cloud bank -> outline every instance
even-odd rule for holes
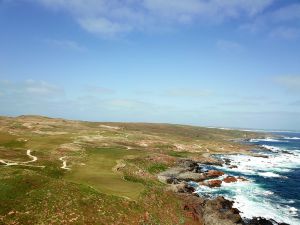
[[[104,36],[113,36],[119,34],[150,29],[159,26],[181,25],[198,21],[209,22],[215,23],[231,19],[235,19],[243,17],[253,17],[259,14],[272,4],[274,0],[233,0],[229,1],[215,0],[125,0],[45,0],[24,0],[40,4],[55,11],[66,11],[71,15],[82,28],[92,33]]]

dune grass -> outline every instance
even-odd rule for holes
[[[143,185],[139,183],[133,182],[128,181],[123,178],[122,174],[113,171],[113,167],[116,165],[116,161],[130,155],[138,156],[144,154],[140,151],[119,149],[113,148],[98,148],[88,150],[89,153],[86,159],[84,166],[78,165],[73,167],[71,171],[66,173],[65,178],[66,179],[71,181],[77,183],[88,185],[100,192],[114,195],[122,197],[126,197],[132,199],[137,199],[139,195],[144,189]]]
[[[32,155],[38,157],[38,161],[25,165],[10,166],[0,165],[0,224],[97,224],[193,224],[193,218],[187,216],[182,208],[181,201],[173,193],[164,191],[164,185],[158,181],[156,175],[171,166],[181,158],[199,156],[205,153],[236,151],[242,150],[246,147],[230,140],[237,138],[257,136],[257,134],[238,131],[230,131],[187,126],[162,124],[122,123],[97,123],[63,120],[32,116],[24,116],[16,118],[0,117],[0,159],[7,161],[22,162],[30,160],[25,150],[32,149]],[[68,171],[61,168],[63,162],[58,158],[66,156],[67,166],[72,169]],[[119,171],[115,167],[118,163]]]

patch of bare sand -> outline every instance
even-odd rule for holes
[[[32,132],[34,133],[44,135],[64,135],[69,133],[66,132],[62,132],[50,131],[46,131],[36,130]]]
[[[99,125],[99,127],[108,129],[119,130],[122,128],[115,126],[102,125]]]
[[[67,144],[63,144],[58,147],[58,151],[65,152],[74,152],[81,151],[83,149],[79,144],[73,143],[65,143]]]
[[[80,136],[78,137],[78,141],[87,142],[95,142],[102,141],[107,138],[103,137],[105,136],[99,135],[86,135],[84,136]]]

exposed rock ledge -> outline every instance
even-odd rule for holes
[[[192,217],[195,221],[201,225],[234,225],[238,224],[245,225],[288,225],[284,223],[278,223],[273,220],[269,220],[262,218],[254,218],[250,220],[243,220],[238,209],[233,208],[233,202],[228,200],[221,196],[214,199],[208,199],[194,194],[194,188],[188,185],[188,181],[200,182],[200,184],[206,185],[212,188],[219,187],[222,183],[221,179],[214,180],[212,179],[218,178],[224,175],[223,171],[211,170],[203,170],[198,163],[205,164],[203,161],[199,162],[186,159],[179,162],[178,166],[169,169],[159,174],[158,173],[158,178],[161,182],[169,184],[167,190],[177,193],[184,203],[183,207]],[[248,181],[244,178],[240,177],[236,178],[231,176],[228,176],[222,180],[226,183],[240,181]],[[211,160],[207,163],[211,166]],[[215,163],[219,166],[219,161]]]
[[[238,210],[234,208],[232,208],[233,202],[227,200],[223,197],[219,197],[215,199],[211,200],[185,194],[180,195],[184,203],[184,209],[191,213],[194,219],[200,223],[198,224],[207,225],[225,225],[244,224]]]
[[[171,184],[177,184],[181,182],[182,181],[193,181],[198,182],[213,178],[215,178],[224,175],[224,173],[220,171],[212,170],[206,172],[202,172],[200,166],[199,168],[198,163],[192,160],[182,160],[177,167],[174,167],[167,170],[159,174],[158,173],[158,178],[161,182]]]

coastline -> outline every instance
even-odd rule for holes
[[[220,192],[236,191],[240,187],[252,187],[256,182],[246,182],[253,179],[221,171],[229,168],[230,162],[222,161],[222,156],[232,156],[237,161],[241,161],[240,156],[245,156],[245,163],[252,156],[259,160],[268,160],[263,157],[257,157],[258,151],[266,151],[256,142],[246,144],[252,139],[267,139],[266,133],[256,133],[236,131],[231,131],[181,125],[130,123],[96,123],[39,117],[25,116],[21,117],[0,119],[1,139],[0,140],[1,158],[5,161],[17,159],[24,161],[28,160],[24,152],[30,148],[39,159],[29,167],[19,166],[12,167],[3,165],[1,169],[1,182],[7,186],[17,183],[20,187],[17,196],[15,191],[9,192],[15,201],[20,201],[19,205],[14,204],[1,196],[2,207],[0,214],[0,219],[3,223],[12,224],[16,221],[23,219],[22,215],[28,211],[23,211],[22,206],[30,203],[31,210],[28,215],[29,220],[21,224],[32,224],[32,220],[41,225],[49,216],[48,207],[44,209],[40,207],[38,203],[31,201],[39,197],[45,205],[54,206],[65,203],[63,200],[72,194],[77,205],[70,204],[67,209],[61,210],[61,216],[66,219],[71,211],[84,224],[116,224],[126,219],[126,224],[139,224],[143,222],[149,224],[183,224],[200,224],[211,225],[214,220],[216,224],[244,224],[243,216],[233,199]],[[157,175],[174,169],[170,181],[166,180],[167,186],[158,181]],[[194,193],[200,190],[197,186],[193,187],[191,181],[203,184],[205,195]],[[93,197],[93,201],[88,204],[80,205],[81,199]],[[52,194],[50,199],[48,194],[37,195],[42,187]],[[38,181],[43,180],[49,183],[44,182],[28,186],[26,180]],[[56,212],[51,212],[50,216],[53,221],[57,218]],[[65,169],[63,160],[67,166],[70,170]],[[178,176],[177,181],[173,183],[173,179]],[[232,182],[238,177],[239,182]],[[43,166],[43,168],[37,168],[32,166]],[[31,196],[26,195],[30,190]],[[15,176],[16,172],[22,176]],[[109,216],[114,212],[114,217]],[[252,224],[257,224],[253,219]],[[252,152],[254,147],[257,151]]]
[[[232,156],[232,155],[266,159],[270,156],[267,154],[272,152],[272,149],[260,145],[255,141],[247,139],[242,141],[250,143],[252,148],[244,151],[221,152],[209,153],[204,153],[203,156],[215,160],[223,161],[221,165],[218,163],[209,163],[201,161],[186,159],[189,165],[198,165],[194,167],[187,166],[185,170],[177,174],[171,173],[173,179],[165,179],[165,183],[170,184],[168,189],[177,193],[187,204],[187,208],[191,208],[193,212],[198,212],[196,217],[198,218],[199,223],[208,224],[271,224],[288,224],[283,220],[277,221],[273,218],[265,218],[260,215],[255,215],[250,218],[243,216],[245,214],[239,211],[239,203],[234,202],[232,199],[227,199],[225,195],[213,195],[214,197],[210,196],[210,190],[220,188],[222,184],[229,186],[234,183],[239,183],[242,185],[248,185],[242,182],[253,182],[252,180],[248,180],[248,178],[235,176],[226,173],[226,171],[222,167],[226,166],[228,168],[239,168],[235,165],[231,165],[231,161],[225,156]],[[262,172],[258,175],[265,177],[281,177],[275,173],[269,172]],[[210,210],[206,210],[207,204],[210,205],[226,205],[225,209],[219,208],[210,208]],[[221,210],[226,213],[217,213],[212,221],[207,220],[207,215],[204,213],[215,214]],[[280,136],[274,135],[270,135],[264,139],[256,139],[259,140],[265,140],[269,141],[268,138],[277,138]],[[291,213],[297,213],[297,209],[292,207],[290,208]],[[168,176],[168,172],[164,172],[159,175],[160,181],[162,175]],[[203,174],[215,174],[211,177],[209,176],[203,177]],[[185,163],[180,162],[177,166],[182,167]],[[201,186],[204,190],[202,192],[198,191]],[[197,209],[197,204],[201,205],[201,209]],[[268,195],[273,193],[265,191],[265,194]],[[196,201],[195,196],[200,199],[196,205],[197,199]],[[188,181],[188,174],[190,179]],[[292,222],[290,224],[297,224]],[[200,174],[198,176],[194,174]]]

